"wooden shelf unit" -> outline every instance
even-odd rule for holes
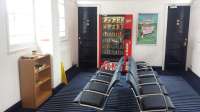
[[[21,93],[22,105],[24,108],[30,108],[35,109],[37,108],[52,95],[52,93],[51,68],[50,55],[37,55],[33,56],[22,56],[19,60],[19,64],[20,82],[20,89]]]

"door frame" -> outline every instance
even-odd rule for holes
[[[162,65],[162,69],[164,72],[165,68],[165,61],[166,49],[166,45],[167,35],[167,31],[168,17],[168,7],[171,6],[167,4],[166,6],[165,4],[165,15],[166,15],[164,19],[166,20],[164,20],[165,22],[163,32],[164,32],[163,35],[165,38],[163,40],[163,48],[162,46],[163,50],[163,52],[162,55],[163,53],[162,58],[163,56]]]
[[[97,9],[97,63],[96,67],[99,68],[99,46],[98,48],[99,44],[99,23],[100,9],[100,5],[98,4],[86,4],[82,3],[84,4],[80,3],[77,3],[78,8],[81,7],[96,7]],[[79,55],[79,48],[78,50],[78,57]],[[78,61],[78,67],[79,65],[79,59]]]
[[[164,29],[164,36],[165,38],[163,40],[163,56],[162,69],[164,72],[165,68],[165,60],[166,56],[165,58],[166,54],[166,48],[167,46],[166,45],[167,41],[166,43],[167,37],[167,30],[168,26],[167,28],[168,20],[168,9],[171,5],[172,7],[175,6],[189,6],[192,4],[188,3],[177,3],[175,4],[171,3],[166,5],[165,6],[165,14],[166,12],[165,23],[167,24],[164,24],[165,28]],[[188,66],[189,61],[188,63],[188,58],[189,54],[188,56],[189,41],[190,38],[189,33],[189,27],[188,29],[188,36],[187,34],[188,38],[188,39],[186,51],[187,51],[186,54],[185,67],[185,71],[188,71],[189,65]]]

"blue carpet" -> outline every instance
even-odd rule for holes
[[[65,87],[54,96],[49,99],[37,112],[95,112],[95,110],[90,108],[84,107],[82,107],[72,102],[73,100],[82,89],[85,85],[90,79],[93,74],[94,73],[88,72],[81,72],[71,81],[69,85]],[[180,76],[162,75],[161,78],[162,81],[166,87],[174,104],[176,107],[176,112],[200,112],[200,97],[186,81]],[[122,76],[122,81],[121,84],[117,85],[113,90],[104,110],[104,112],[138,112],[138,108],[134,97],[132,92],[128,87],[128,86],[123,80],[126,80]]]
[[[180,76],[161,76],[161,79],[163,83],[166,87],[171,98],[176,108],[176,112],[200,112],[200,96],[185,80]]]

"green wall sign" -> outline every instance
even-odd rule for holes
[[[137,44],[156,44],[157,40],[157,30],[158,18],[158,14],[146,13],[140,13],[139,16],[138,29],[138,33]]]

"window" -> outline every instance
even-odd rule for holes
[[[34,0],[35,8],[35,21],[36,35],[37,41],[38,43],[42,41],[50,41],[52,36],[52,11],[51,0]]]
[[[58,0],[58,6],[59,20],[59,37],[63,37],[62,38],[66,36],[66,34],[65,29],[66,31],[65,26],[65,5],[63,4],[65,4],[64,0]]]
[[[18,45],[21,45],[33,43],[35,42],[34,31],[34,15],[33,0],[5,0],[7,1],[7,5],[8,23],[8,27],[9,43],[10,47]]]

